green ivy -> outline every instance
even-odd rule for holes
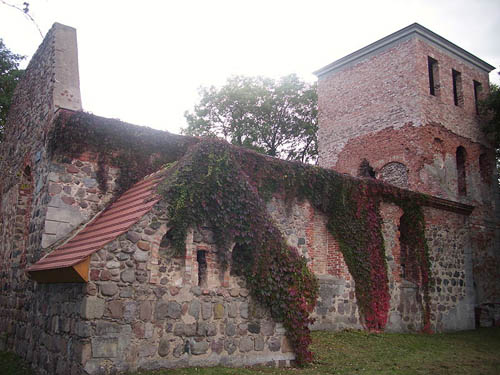
[[[160,186],[159,191],[169,204],[168,213],[170,232],[173,244],[179,254],[185,254],[185,240],[188,228],[197,225],[209,225],[214,232],[220,263],[226,268],[231,260],[232,271],[243,276],[246,280],[252,295],[265,306],[269,307],[272,317],[284,324],[289,340],[295,351],[297,363],[302,364],[312,360],[312,354],[308,348],[311,342],[311,338],[308,326],[314,321],[309,317],[315,306],[318,290],[317,280],[307,266],[305,259],[299,255],[296,249],[287,245],[281,233],[268,216],[264,202],[249,182],[248,177],[234,157],[234,148],[222,141],[208,141],[194,146],[189,155],[173,167],[173,170]]]

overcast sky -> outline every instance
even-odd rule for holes
[[[81,90],[84,109],[95,114],[178,133],[185,126],[184,111],[191,110],[198,99],[198,86],[222,85],[228,76],[239,74],[277,77],[294,73],[311,82],[316,79],[311,72],[412,23],[417,22],[496,67],[500,66],[500,0],[378,0],[282,1],[236,0],[228,1],[206,0],[153,1],[67,0],[28,0],[31,12],[44,34],[55,21],[77,28]],[[42,41],[35,26],[25,19],[22,13],[0,4],[0,36],[12,51],[30,57]],[[492,82],[500,82],[497,70],[490,75]],[[22,1],[5,0],[21,6]]]

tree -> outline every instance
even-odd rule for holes
[[[213,86],[200,88],[201,99],[192,113],[186,111],[185,115],[188,125],[182,132],[189,135],[216,137],[222,137],[233,144],[248,147],[268,155],[290,160],[297,160],[303,162],[314,162],[317,157],[317,143],[316,139],[317,123],[317,98],[316,87],[300,80],[296,75],[292,74],[276,80],[259,76],[255,77],[236,76],[229,79],[220,89]]]
[[[490,87],[490,91],[485,100],[480,102],[480,109],[482,128],[487,137],[492,143],[496,151],[496,162],[499,179],[499,186],[500,184],[500,86],[491,83]]]
[[[491,83],[490,87],[490,91],[486,99],[482,101],[480,105],[483,125],[483,130],[487,136],[489,140],[493,142],[494,146],[497,150],[500,148],[500,86]]]
[[[24,59],[24,57],[13,53],[6,47],[1,38],[0,39],[0,141],[3,137],[3,131],[14,90],[23,72],[23,70],[18,69],[20,61]]]

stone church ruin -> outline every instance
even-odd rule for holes
[[[320,167],[282,161],[217,141],[177,135],[84,113],[81,104],[75,29],[55,23],[33,57],[17,87],[1,144],[0,215],[0,349],[18,353],[42,374],[96,374],[130,370],[212,365],[241,366],[258,364],[284,367],[308,358],[307,343],[299,343],[308,328],[319,330],[364,329],[397,332],[443,332],[499,324],[499,208],[494,151],[478,127],[477,102],[487,93],[492,66],[416,23],[318,70]],[[301,315],[302,332],[293,331],[285,300]],[[361,162],[370,167],[371,176],[358,177]],[[311,285],[310,295],[299,284]]]

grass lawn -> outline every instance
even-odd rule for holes
[[[500,328],[464,332],[432,335],[408,334],[371,334],[364,332],[315,332],[313,347],[316,357],[315,362],[303,369],[285,368],[281,369],[260,367],[240,369],[228,368],[196,368],[147,372],[137,372],[133,375],[212,375],[291,374],[303,375],[316,374],[336,374],[340,375],[363,374],[380,374],[408,375],[413,374],[452,375],[473,375],[500,375]],[[27,374],[20,361],[5,353],[0,353],[0,369],[2,374],[14,375]]]

